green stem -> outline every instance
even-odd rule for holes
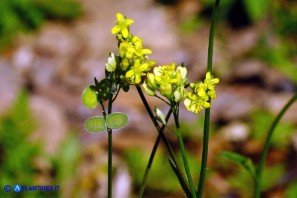
[[[198,186],[198,194],[197,192],[198,197],[202,197],[205,179],[206,170],[207,166],[208,146],[209,136],[210,116],[210,108],[209,108],[205,110],[204,130],[203,145],[203,147],[202,156],[200,174]],[[216,21],[220,0],[216,0],[215,3],[213,10],[209,37],[208,54],[207,68],[208,72],[212,73],[212,69],[213,51],[214,37]]]
[[[200,173],[198,188],[198,194],[197,192],[198,197],[202,197],[203,190],[205,178],[207,165],[208,153],[209,132],[210,111],[210,108],[206,108],[208,109],[205,109],[205,113],[204,128],[203,145],[202,157]]]
[[[107,130],[108,134],[108,198],[112,198],[112,129],[108,128]],[[111,114],[112,110],[112,94],[108,102],[108,115]]]
[[[221,0],[216,0],[213,10],[212,18],[211,22],[210,33],[209,39],[208,52],[208,57],[207,70],[210,72],[212,72],[212,67],[213,51],[214,37],[216,21],[217,17],[218,9],[220,1]]]
[[[261,154],[260,159],[256,172],[255,183],[254,198],[260,198],[261,188],[261,182],[262,172],[265,164],[265,160],[267,155],[273,133],[280,120],[289,108],[297,99],[297,94],[295,94],[288,102],[279,113],[273,122],[268,132],[263,149]]]
[[[148,176],[153,162],[157,149],[161,140],[161,136],[159,133],[155,142],[149,159],[145,172],[142,182],[140,190],[139,197],[142,198],[145,189]],[[168,112],[165,120],[166,120],[167,123],[170,117],[172,112],[170,108],[169,112]],[[162,125],[162,126],[161,130],[164,131],[166,125]]]
[[[180,107],[176,106],[178,107],[174,107],[173,113],[176,127],[177,132],[178,140],[180,147],[181,152],[184,165],[187,177],[189,182],[190,188],[192,194],[192,198],[197,198],[196,193],[192,178],[189,166],[185,149],[182,137],[179,121],[178,114],[178,108]]]
[[[138,92],[145,107],[148,113],[150,118],[158,132],[161,137],[162,140],[165,145],[170,156],[176,168],[176,169],[182,177],[182,178],[179,179],[183,181],[182,184],[187,184],[186,179],[184,175],[181,170],[180,166],[177,160],[176,159],[175,155],[171,146],[163,131],[160,127],[154,116],[153,112],[152,112],[146,99],[140,87],[138,86],[136,86]],[[190,194],[189,186],[188,185],[186,186],[182,186],[186,194]]]

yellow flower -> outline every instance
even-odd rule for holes
[[[142,39],[136,36],[133,36],[132,40],[132,44],[133,43],[135,47],[134,46],[136,56],[140,57],[145,55],[152,54],[152,51],[149,49],[144,49],[142,45]]]
[[[188,93],[188,97],[184,100],[184,104],[187,109],[188,110],[195,113],[200,113],[198,112],[204,108],[208,108],[210,107],[210,103],[206,101],[197,99],[196,100],[190,99],[190,95],[193,93]]]
[[[216,98],[215,87],[215,85],[219,82],[219,78],[215,78],[209,73],[211,72],[207,72],[205,77],[204,82],[192,83],[190,83],[190,87],[193,91],[188,93],[184,102],[185,107],[190,111],[197,113],[204,108],[210,108],[211,104],[209,102],[211,98],[212,100]]]
[[[149,96],[154,96],[155,94],[156,89],[157,91],[157,86],[154,79],[154,75],[152,73],[148,73],[147,75],[147,79],[144,81],[143,86],[144,89]]]
[[[129,60],[125,58],[123,59],[122,60],[120,64],[120,67],[122,71],[126,71],[127,67],[128,69],[129,64]]]
[[[174,92],[174,98],[175,102],[179,102],[180,101],[186,97],[187,93],[186,88],[185,90],[184,86],[181,86],[177,88],[176,89]]]
[[[119,52],[121,57],[124,58],[131,59],[133,56],[135,52],[134,45],[130,42],[121,42],[119,48]]]
[[[116,34],[120,32],[124,38],[127,38],[129,34],[129,31],[130,25],[134,23],[134,20],[130,19],[128,19],[120,13],[117,13],[116,16],[117,20],[116,21],[116,26],[112,28],[111,32],[113,33],[111,34]]]
[[[145,72],[149,71],[151,68],[155,63],[155,61],[151,61],[143,63],[142,64],[138,58],[136,61],[135,59],[134,65],[129,69],[131,70],[127,71],[125,76],[128,78],[130,83],[133,84],[139,84],[141,81],[141,76],[144,76],[146,74]]]
[[[206,75],[206,79],[205,77],[204,83],[207,89],[212,90],[214,90],[215,86],[215,84],[219,83],[219,79],[218,78],[214,78],[210,73],[211,72],[207,72]]]
[[[148,95],[155,95],[156,90],[158,90],[162,96],[166,97],[169,101],[173,101],[178,102],[187,96],[186,92],[187,93],[185,88],[184,87],[185,82],[186,84],[187,75],[187,71],[185,67],[179,66],[175,69],[176,66],[174,62],[170,65],[166,65],[160,66],[154,68],[153,73],[149,73],[147,74],[147,78],[144,83],[143,86],[144,90],[146,91]]]

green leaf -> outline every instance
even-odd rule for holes
[[[90,132],[94,133],[98,133],[104,131],[106,128],[106,124],[105,124],[106,122],[104,118],[100,116],[95,116],[93,117],[92,117],[86,120],[85,124],[85,128]]]
[[[250,173],[252,177],[255,177],[255,168],[253,163],[250,158],[248,158],[237,153],[226,151],[225,151],[221,153],[222,156],[230,160],[239,165],[240,165]]]
[[[98,102],[96,92],[95,94],[91,87],[92,86],[88,86],[83,92],[82,97],[82,101],[84,105],[88,108],[95,108],[97,106]]]
[[[117,112],[109,114],[106,118],[106,124],[108,128],[114,129],[118,129],[124,127],[128,122],[128,116],[125,114],[120,112]]]

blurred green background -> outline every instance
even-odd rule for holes
[[[158,64],[183,63],[188,67],[190,80],[200,80],[204,75],[206,67],[208,36],[213,0],[144,0],[138,1],[126,0],[122,1],[84,0],[0,0],[0,193],[0,197],[105,197],[107,188],[107,134],[88,134],[83,127],[84,121],[90,116],[100,114],[100,109],[88,110],[81,104],[80,96],[84,88],[93,82],[93,77],[102,78],[104,74],[104,68],[109,52],[117,52],[117,42],[109,30],[114,26],[115,14],[120,12],[136,21],[131,28],[132,34],[140,36],[144,41],[144,45],[153,50],[151,58],[156,60]],[[217,88],[217,98],[213,103],[211,133],[207,178],[204,197],[248,198],[252,196],[252,180],[246,171],[222,156],[221,151],[232,151],[245,155],[257,163],[266,133],[275,116],[291,95],[297,91],[297,2],[289,0],[260,0],[256,1],[244,0],[223,0],[221,3],[214,48],[214,73],[221,81]],[[157,134],[147,116],[135,89],[132,88],[129,94],[121,93],[115,104],[114,111],[126,112],[129,116],[128,126],[114,133],[114,184],[114,197],[136,197],[151,149]],[[295,198],[297,194],[297,103],[286,114],[275,132],[267,159],[263,180],[263,197],[278,197]],[[170,167],[165,147],[161,145],[156,156],[149,179],[145,197],[183,197],[183,193]],[[181,105],[181,118],[185,144],[187,148],[191,169],[196,183],[199,177],[203,121],[203,112],[197,115],[190,113]],[[53,192],[5,192],[3,188],[7,184],[60,186],[60,190]],[[178,153],[178,143],[174,132],[166,131],[174,149]],[[165,105],[156,100],[149,99],[150,106],[156,105],[163,110],[167,110]]]

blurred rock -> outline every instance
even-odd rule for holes
[[[35,43],[36,52],[40,55],[50,57],[68,58],[73,56],[77,54],[80,48],[79,40],[76,36],[75,32],[65,26],[57,24],[50,24],[50,23],[45,26],[42,29],[38,35],[36,40]]]
[[[236,120],[242,118],[247,118],[252,111],[253,111],[255,107],[259,106],[261,104],[259,100],[255,100],[255,96],[257,96],[257,99],[261,97],[264,93],[259,90],[255,89],[251,87],[238,86],[226,87],[222,85],[217,85],[217,98],[212,103],[212,111],[213,111],[211,119],[215,121],[221,118],[227,121]]]
[[[26,72],[32,68],[35,55],[33,50],[31,46],[27,45],[22,45],[17,48],[13,55],[12,59],[12,63],[16,70],[22,74]]]
[[[46,152],[52,154],[56,154],[59,148],[61,141],[65,136],[67,132],[68,128],[63,112],[59,108],[58,106],[47,99],[39,96],[30,96],[30,106],[33,116],[36,121],[37,129],[32,135],[32,139],[39,142],[43,142]]]
[[[263,89],[270,90],[276,92],[286,91],[287,92],[293,92],[295,88],[292,82],[289,81],[286,76],[281,73],[275,69],[268,67],[265,63],[260,60],[254,59],[244,59],[237,63],[235,62],[232,68],[230,68],[228,73],[227,73],[226,77],[230,82],[232,84],[237,84],[252,85]]]
[[[228,141],[241,142],[247,140],[247,139],[249,135],[249,130],[248,125],[242,122],[236,121],[234,121],[229,124],[221,128],[220,132],[223,138]]]
[[[39,87],[40,86],[47,86],[53,84],[55,80],[55,77],[60,66],[61,66],[58,62],[58,60],[54,59],[53,60],[49,58],[42,57],[38,57],[34,62],[34,64],[31,72],[29,73],[31,74],[30,79],[32,79],[33,82],[35,86]]]
[[[232,68],[230,69],[228,78],[234,83],[239,82],[245,82],[245,84],[253,83],[255,85],[260,84],[262,87],[264,84],[264,79],[262,79],[266,73],[266,67],[264,63],[258,60],[257,60],[247,59],[249,60],[244,60],[238,63]]]
[[[293,95],[294,94],[286,93],[276,93],[278,94],[272,93],[267,93],[263,101],[263,106],[273,113],[275,116],[279,113],[286,103],[290,100]],[[287,110],[282,119],[282,120],[287,121],[294,123],[297,123],[297,118],[296,114],[297,110],[297,103],[295,100],[295,103],[291,105],[291,107]]]
[[[253,27],[248,27],[250,28],[246,28],[236,31],[231,31],[224,34],[228,36],[227,39],[227,43],[224,45],[229,49],[225,50],[234,58],[235,57],[239,57],[253,48],[258,40],[259,34],[262,28],[260,27],[257,28]],[[261,24],[257,25],[261,27]]]

